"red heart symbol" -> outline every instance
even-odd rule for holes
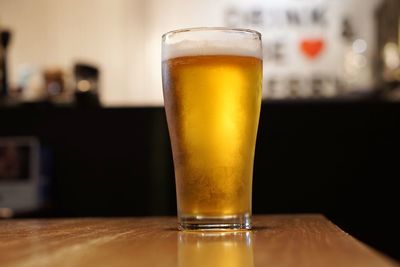
[[[325,46],[325,43],[323,39],[304,39],[306,40],[302,40],[300,44],[300,48],[303,54],[309,58],[311,59],[315,59],[316,57],[320,55]]]

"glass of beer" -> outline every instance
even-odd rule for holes
[[[180,230],[214,230],[251,229],[251,211],[253,164],[261,101],[262,85],[262,45],[260,32],[249,30],[222,28],[193,28],[168,32],[162,36],[162,68],[164,101],[173,156],[177,196],[178,222]]]

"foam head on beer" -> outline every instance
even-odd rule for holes
[[[228,55],[247,56],[262,59],[262,53],[261,42],[259,42],[260,35],[252,31],[248,31],[253,34],[240,33],[239,35],[231,34],[233,35],[221,35],[221,32],[217,31],[206,31],[198,32],[194,29],[196,33],[195,39],[190,37],[193,35],[193,29],[191,30],[184,30],[174,33],[166,33],[163,37],[168,44],[163,47],[162,54],[162,59],[163,61],[174,58],[187,56],[218,55]]]

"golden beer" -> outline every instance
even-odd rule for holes
[[[194,55],[175,57],[162,61],[164,99],[173,154],[177,194],[178,210],[180,221],[203,220],[212,228],[213,220],[220,226],[219,219],[236,220],[240,225],[240,218],[249,218],[251,211],[253,165],[256,139],[260,109],[262,84],[262,60],[258,57],[237,54],[233,55]]]

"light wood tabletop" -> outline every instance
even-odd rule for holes
[[[0,267],[42,266],[97,266],[124,266],[203,267],[264,267],[268,266],[279,267],[331,267],[379,267],[400,266],[395,262],[363,244],[344,232],[324,217],[319,215],[273,215],[269,216],[254,216],[254,229],[250,231],[228,232],[180,232],[176,230],[176,218],[168,217],[133,218],[105,219],[101,218],[91,219],[14,220],[0,221]]]

